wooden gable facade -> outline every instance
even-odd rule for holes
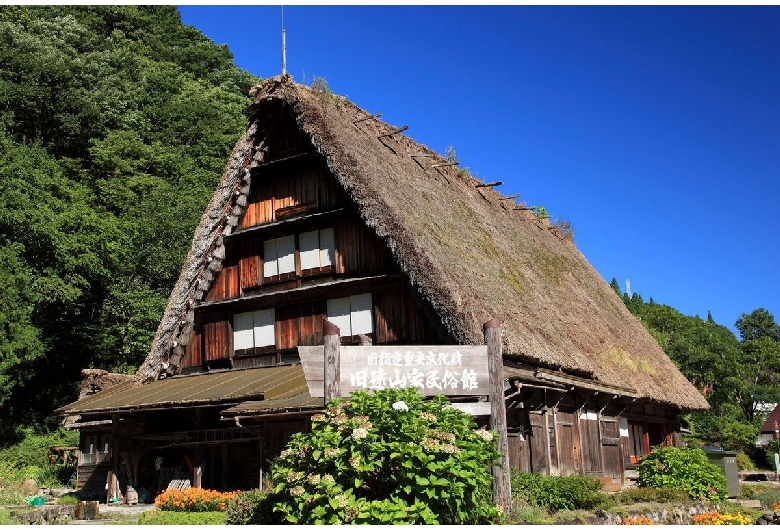
[[[369,341],[375,344],[408,343],[440,344],[446,340],[442,326],[411,290],[388,250],[362,222],[347,198],[309,143],[290,141],[297,129],[293,120],[287,120],[280,133],[285,149],[276,155],[273,143],[268,161],[254,170],[246,211],[237,229],[225,239],[225,259],[204,302],[196,308],[193,336],[180,363],[183,373],[207,369],[271,366],[297,359],[296,347],[321,345],[323,340],[322,324],[326,318],[340,326],[343,344]]]
[[[475,344],[481,336],[473,329],[488,317],[506,319],[502,340],[510,465],[523,470],[551,474],[590,474],[619,487],[639,457],[656,445],[680,444],[679,412],[707,405],[571,244],[561,240],[533,217],[531,229],[517,211],[475,182],[441,172],[452,165],[410,140],[386,140],[399,132],[350,104],[333,110],[333,102],[285,78],[270,80],[258,95],[246,134],[239,142],[193,240],[193,245],[148,356],[132,383],[122,384],[60,409],[61,414],[80,415],[81,447],[78,487],[103,493],[107,473],[118,478],[120,491],[130,484],[153,495],[174,481],[223,490],[256,488],[291,434],[310,429],[309,417],[323,408],[323,399],[310,396],[297,348],[323,344],[323,323],[327,320],[339,327],[342,344],[405,345]],[[553,269],[560,261],[578,273],[563,278]],[[523,240],[528,246],[505,252],[501,245]],[[561,289],[562,279],[583,284],[580,290]],[[481,219],[497,219],[495,225],[471,226]],[[469,260],[478,265],[466,270],[456,260]],[[422,166],[420,157],[432,157],[434,164]],[[487,425],[488,417],[476,417],[478,425]],[[343,133],[359,140],[334,138]],[[612,346],[619,341],[632,351]],[[424,210],[430,218],[413,217]]]

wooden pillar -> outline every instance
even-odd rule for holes
[[[490,399],[491,407],[490,426],[498,435],[497,444],[501,457],[499,466],[493,466],[493,501],[507,513],[511,510],[510,472],[509,465],[506,412],[503,383],[503,366],[500,321],[497,317],[483,324],[483,329],[487,346],[490,387]]]
[[[193,471],[192,488],[202,488],[202,477],[203,471],[204,453],[202,445],[197,445],[195,451],[195,459]]]
[[[324,344],[324,398],[326,403],[335,398],[340,397],[340,329],[334,324],[326,319],[323,324]]]

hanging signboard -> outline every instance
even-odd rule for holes
[[[379,390],[387,388],[397,388],[416,387],[423,395],[430,396],[440,394],[448,396],[485,396],[489,394],[489,384],[487,346],[343,346],[339,348],[340,366],[340,396],[347,397],[356,390]],[[324,346],[299,347],[298,349],[311,397],[324,397]]]

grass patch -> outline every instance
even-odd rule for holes
[[[217,511],[207,512],[177,512],[167,511],[151,510],[141,514],[138,520],[138,525],[226,525],[226,513]]]
[[[10,511],[5,509],[0,509],[0,525],[16,525],[20,523],[12,519],[10,515]]]

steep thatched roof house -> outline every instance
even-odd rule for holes
[[[324,404],[309,394],[297,354],[297,346],[322,344],[322,319],[347,322],[342,342],[371,341],[375,344],[482,344],[482,323],[500,317],[510,426],[510,450],[512,463],[525,469],[556,473],[592,473],[622,481],[624,469],[653,444],[674,442],[679,411],[707,408],[707,404],[565,234],[495,190],[458,170],[454,164],[344,99],[294,83],[289,77],[277,77],[257,86],[249,126],[236,145],[218,187],[196,231],[190,251],[148,355],[133,381],[62,408],[61,413],[112,419],[114,443],[135,462],[154,456],[154,447],[187,453],[194,481],[218,487],[243,485],[234,476],[240,468],[262,469],[291,432],[307,428],[306,416]],[[222,465],[219,477],[195,478],[202,462]],[[229,442],[247,449],[227,452]],[[133,459],[131,451],[147,452]]]

